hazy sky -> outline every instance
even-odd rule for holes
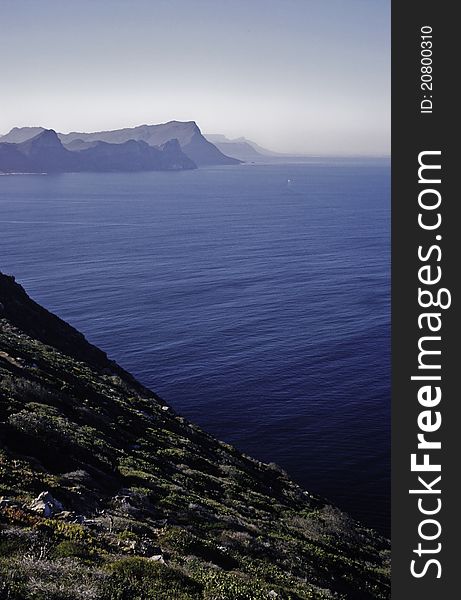
[[[195,120],[204,133],[223,133],[231,137],[245,136],[278,151],[326,154],[388,154],[390,142],[390,1],[379,0],[0,0],[0,53],[1,57],[0,132],[5,133],[13,126],[40,125],[62,131],[107,129],[177,120]]]

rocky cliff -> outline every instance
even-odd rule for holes
[[[203,136],[197,124],[193,121],[184,122],[178,121],[171,121],[167,123],[152,125],[142,125],[138,127],[88,133],[80,133],[76,132],[59,135],[64,144],[69,144],[77,139],[88,142],[99,140],[119,144],[132,139],[145,142],[152,146],[159,146],[171,139],[177,139],[184,153],[199,166],[237,164],[242,161],[224,155],[220,150]]]

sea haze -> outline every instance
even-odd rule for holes
[[[34,299],[80,329],[92,341],[164,398],[173,408],[212,433],[263,461],[280,463],[304,488],[327,497],[366,523],[389,534],[390,390],[390,170],[387,160],[320,160],[307,164],[225,166],[173,173],[107,174],[74,174],[0,177],[0,270],[13,273]]]

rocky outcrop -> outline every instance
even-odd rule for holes
[[[31,503],[29,507],[31,511],[37,513],[46,518],[51,517],[64,510],[63,505],[51,495],[49,491],[44,491],[39,494]]]

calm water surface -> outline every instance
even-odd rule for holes
[[[318,161],[311,164],[224,167],[177,173],[110,174],[79,174],[0,177],[0,270],[13,273],[35,299],[74,325],[177,410],[212,433],[260,459],[279,463],[305,488],[327,497],[363,521],[388,533],[389,525],[390,308],[389,287],[390,221],[389,164],[378,161]]]

